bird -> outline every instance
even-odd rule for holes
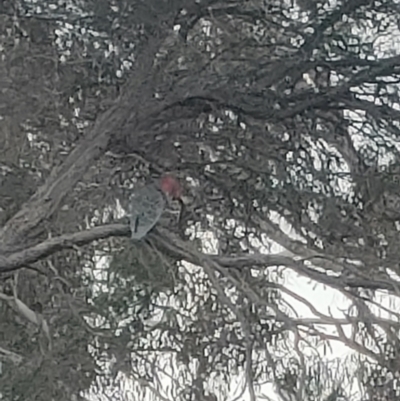
[[[129,211],[131,235],[131,239],[135,240],[139,240],[146,236],[149,231],[154,227],[160,218],[164,210],[168,200],[177,200],[181,202],[182,194],[182,187],[178,180],[173,176],[169,174],[165,174],[156,182],[134,190],[130,196]]]

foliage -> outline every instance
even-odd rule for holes
[[[253,400],[274,394],[285,400],[389,400],[398,398],[399,351],[398,280],[400,200],[399,179],[399,5],[395,0],[297,1],[166,0],[78,1],[49,2],[23,0],[0,3],[0,318],[0,393],[3,400],[103,399],[107,396],[122,399],[233,400],[236,383]],[[121,217],[132,189],[158,178],[164,172],[174,173],[184,186],[185,207],[178,219],[173,204],[149,236],[138,242],[131,241],[127,219]],[[290,283],[301,278],[337,292],[344,300],[341,316],[322,310]],[[328,350],[336,342],[353,351],[346,359],[334,360]],[[307,318],[298,310],[307,308]]]

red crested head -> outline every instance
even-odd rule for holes
[[[171,175],[164,175],[161,179],[160,184],[160,188],[162,192],[170,197],[175,200],[180,200],[182,196],[182,188],[179,182],[176,178]]]

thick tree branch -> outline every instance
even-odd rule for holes
[[[26,244],[27,234],[33,229],[39,227],[44,220],[49,219],[58,208],[65,197],[74,187],[94,161],[103,155],[107,149],[110,139],[115,136],[128,124],[135,133],[135,128],[151,109],[154,113],[158,107],[162,107],[161,102],[153,99],[151,88],[146,91],[145,84],[150,81],[150,77],[153,72],[152,68],[154,57],[163,39],[155,37],[148,42],[131,80],[125,89],[124,94],[115,100],[109,109],[99,117],[84,138],[71,153],[62,165],[54,168],[46,181],[16,215],[11,218],[0,231],[0,250],[4,253],[11,253],[22,249]]]
[[[330,276],[323,272],[318,271],[304,263],[309,257],[302,257],[297,260],[291,255],[286,253],[271,255],[258,253],[250,254],[238,254],[230,256],[207,255],[197,250],[193,243],[183,241],[164,228],[156,228],[146,239],[155,241],[160,249],[178,259],[201,266],[206,260],[222,268],[241,269],[249,267],[253,268],[260,267],[285,266],[302,275],[339,290],[346,286],[351,288],[357,287],[386,290],[392,293],[399,293],[396,282],[387,278],[352,277],[338,276]],[[15,253],[7,257],[0,257],[0,273],[17,270],[42,259],[58,251],[88,244],[94,241],[115,236],[129,236],[130,230],[128,224],[116,223],[95,227],[91,229],[51,238],[37,245]],[[310,255],[311,260],[318,256]]]
[[[90,165],[92,161],[100,156],[106,149],[108,137],[115,127],[122,124],[124,117],[119,110],[118,104],[115,104],[110,110],[100,117],[92,129],[81,143],[74,150],[61,166],[54,168],[46,183],[41,187],[37,191],[15,216],[10,219],[0,231],[0,241],[2,245],[3,251],[7,251],[11,248],[20,247],[16,244],[24,244],[23,237],[31,230],[41,224],[44,219],[51,217],[69,191],[74,187]]]
[[[10,256],[0,258],[0,272],[4,272],[16,270],[41,259],[63,249],[71,249],[75,246],[84,245],[100,239],[107,238],[113,236],[120,236],[129,235],[130,230],[128,225],[120,224],[111,224],[109,225],[100,226],[92,228],[92,229],[64,235],[48,239],[37,245],[12,254]]]

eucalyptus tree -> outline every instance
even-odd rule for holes
[[[398,81],[400,58],[398,48],[399,6],[395,0],[299,1],[164,0],[78,1],[49,2],[23,0],[0,3],[0,133],[1,139],[0,158],[0,315],[1,397],[6,400],[104,398],[105,394],[124,399],[231,400],[238,377],[251,400],[274,393],[283,399],[311,400],[396,399],[398,367],[399,324],[396,309],[399,252]],[[130,193],[166,172],[175,175],[181,184],[183,209],[171,203],[154,228],[141,241],[132,241],[127,213]],[[348,308],[340,319],[324,312],[287,284],[297,276],[339,292],[347,301]],[[325,360],[322,350],[333,342],[341,343],[354,352],[347,362]],[[312,317],[297,316],[295,301],[308,309]]]

